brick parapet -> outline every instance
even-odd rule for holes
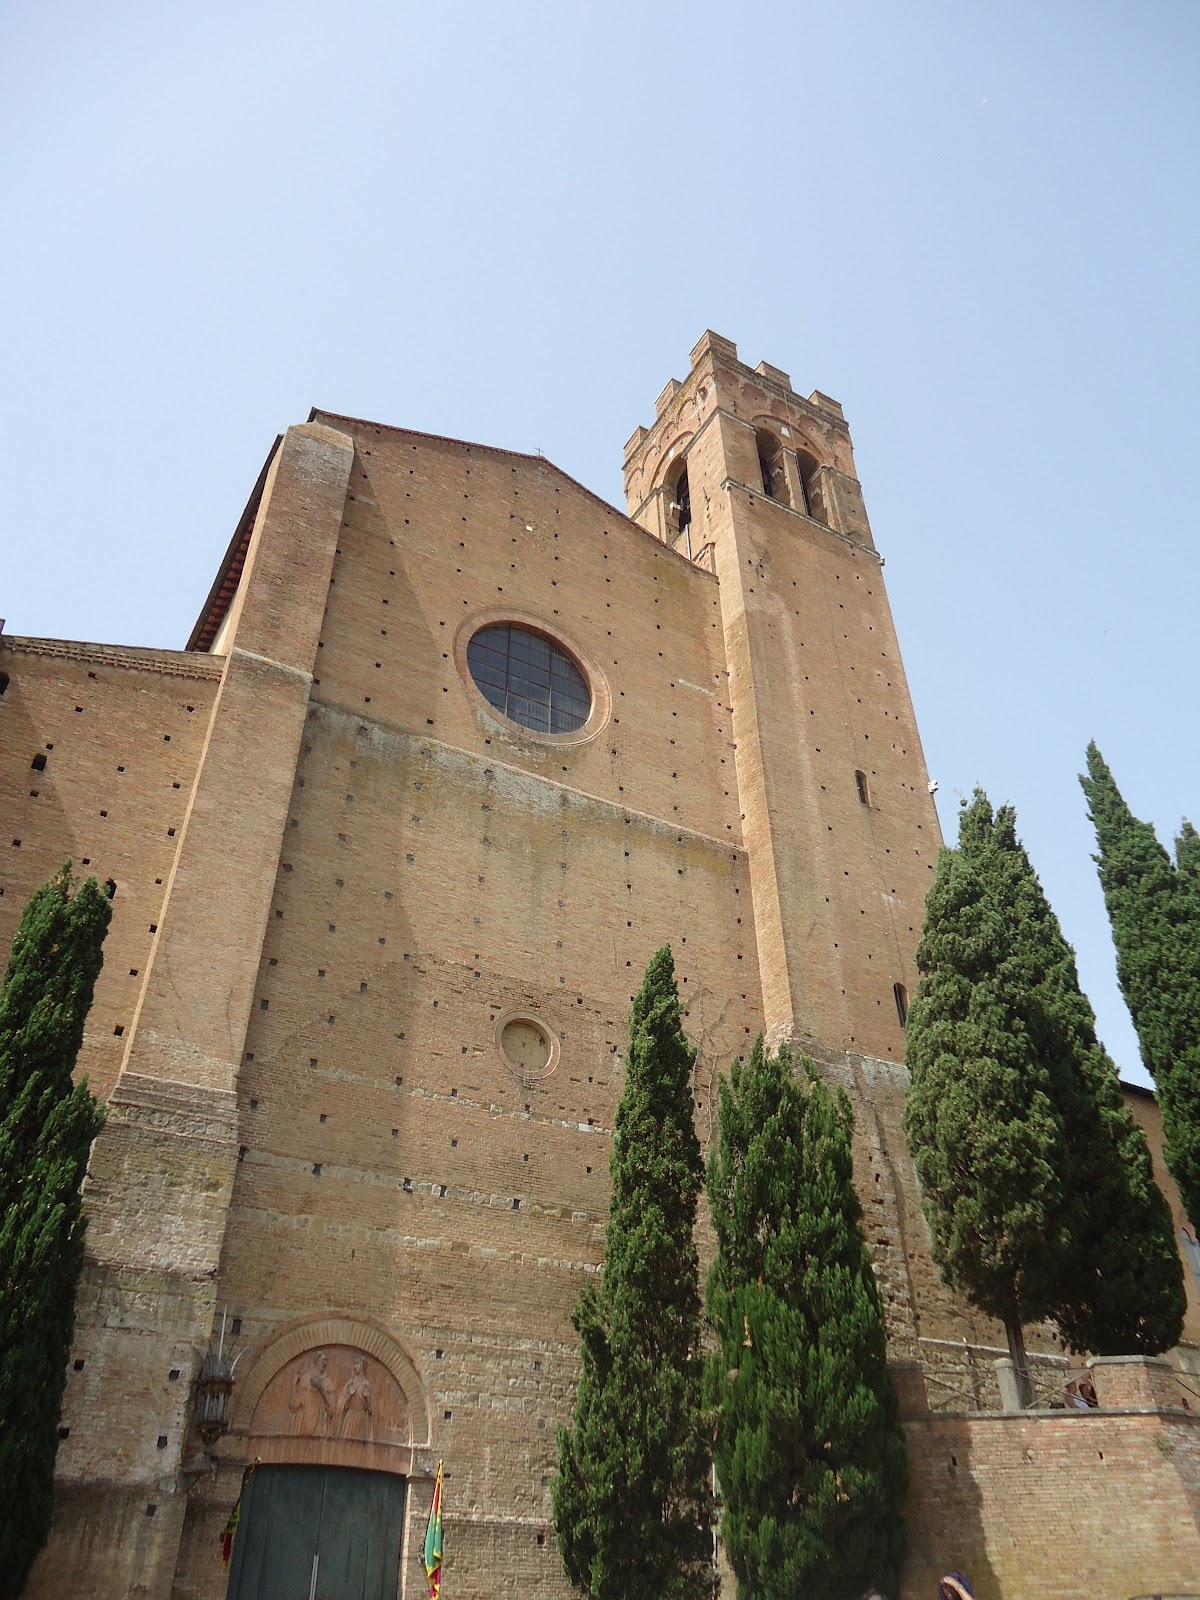
[[[218,659],[189,652],[160,650],[23,636],[0,635],[0,653],[67,660],[87,664],[163,674],[187,680],[219,682],[224,664]]]
[[[1131,1595],[1192,1593],[1200,1566],[1200,1416],[1179,1412],[1090,1410],[997,1414],[908,1416],[904,1422],[910,1451],[909,1550],[899,1600],[927,1600],[947,1567],[969,1575],[978,1600],[1007,1600],[1036,1593],[1040,1600],[1127,1600]]]
[[[736,343],[708,330],[691,350],[689,372],[683,380],[671,379],[658,396],[654,423],[636,428],[626,444],[624,458],[627,475],[646,456],[655,454],[665,435],[677,433],[679,412],[690,407],[703,417],[707,396],[699,397],[698,391],[704,387],[711,389],[714,375],[724,373],[726,378],[749,384],[784,407],[822,427],[832,428],[850,441],[842,406],[816,390],[807,399],[795,392],[788,374],[762,361],[753,369],[739,358]]]
[[[1099,1406],[1105,1410],[1133,1408],[1156,1411],[1171,1409],[1190,1410],[1177,1370],[1167,1359],[1135,1356],[1094,1357],[1089,1364]]]

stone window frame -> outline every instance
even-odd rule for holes
[[[584,726],[590,715],[593,696],[590,685],[574,659],[543,632],[509,622],[491,624],[473,634],[467,645],[467,662],[473,681],[496,711],[529,731],[551,734],[574,733]]]
[[[612,698],[610,686],[598,660],[554,620],[509,607],[489,607],[464,618],[456,633],[453,648],[454,661],[471,701],[483,720],[515,742],[527,742],[552,748],[567,748],[589,742],[601,732],[611,716]],[[579,729],[566,733],[551,734],[530,729],[504,715],[485,698],[472,677],[467,658],[467,648],[474,635],[482,629],[497,624],[509,624],[527,629],[543,637],[573,660],[591,692],[592,704],[588,718]]]
[[[561,1042],[557,1033],[542,1017],[528,1007],[521,1007],[507,1011],[497,1018],[494,1034],[494,1041],[497,1052],[506,1069],[524,1083],[542,1082],[556,1071],[561,1058]],[[539,1072],[530,1074],[509,1058],[503,1046],[503,1033],[512,1022],[527,1022],[543,1033],[549,1045],[549,1060]]]

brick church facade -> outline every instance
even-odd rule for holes
[[[843,410],[709,332],[625,448],[626,516],[541,459],[318,412],[273,447],[186,648],[174,651],[0,636],[0,780],[9,824],[0,919],[5,946],[28,896],[65,860],[116,884],[115,913],[80,1064],[109,1111],[87,1178],[88,1252],[63,1419],[56,1525],[29,1594],[166,1600],[422,1595],[417,1554],[438,1459],[447,1465],[447,1598],[568,1595],[548,1517],[556,1425],[568,1417],[578,1367],[570,1309],[602,1255],[609,1150],[628,1004],[651,952],[671,943],[696,1064],[696,1119],[706,1146],[713,1129],[715,1075],[759,1033],[799,1046],[852,1095],[856,1168],[913,1454],[907,1596],[928,1596],[940,1561],[971,1570],[980,1596],[1125,1596],[1200,1587],[1200,1296],[1190,1275],[1186,1344],[1167,1361],[1098,1364],[1099,1412],[1003,1416],[993,1363],[1004,1338],[938,1281],[901,1130],[905,1005],[941,834]],[[203,1437],[196,1421],[201,1364],[234,1357],[226,1425]],[[258,1460],[230,1576],[220,1566],[221,1532],[248,1463]],[[1061,1392],[1067,1361],[1049,1328],[1029,1332],[1044,1393]],[[1176,1214],[1151,1097],[1130,1091]]]

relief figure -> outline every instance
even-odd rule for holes
[[[360,1355],[354,1358],[352,1375],[345,1384],[341,1398],[339,1434],[343,1439],[366,1441],[373,1441],[375,1419],[373,1390],[366,1373],[366,1359]]]
[[[334,1416],[336,1393],[334,1386],[328,1375],[328,1356],[325,1350],[314,1352],[309,1370],[297,1370],[289,1402],[290,1422],[289,1432],[295,1436],[326,1437],[331,1431],[330,1425]]]

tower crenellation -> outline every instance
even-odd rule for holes
[[[709,546],[701,522],[696,522],[689,538],[681,538],[678,485],[685,462],[689,492],[706,461],[703,451],[688,461],[716,414],[724,417],[729,437],[718,461],[722,477],[742,484],[749,492],[764,492],[782,508],[816,521],[847,538],[873,549],[871,533],[854,467],[850,437],[841,405],[816,390],[807,399],[795,393],[788,373],[762,360],[753,370],[740,361],[734,343],[708,331],[693,349],[691,371],[683,382],[672,378],[657,398],[655,423],[636,430],[625,448],[625,482],[629,514],[658,537],[706,565]]]

